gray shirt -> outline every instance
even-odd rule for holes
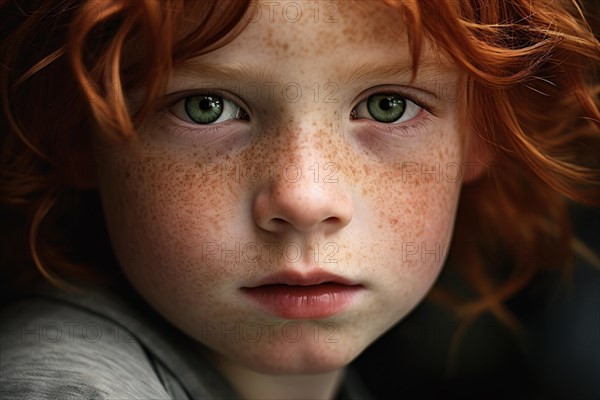
[[[4,400],[13,399],[145,399],[235,399],[240,397],[226,380],[202,354],[203,347],[171,326],[135,296],[126,298],[108,290],[89,290],[75,295],[49,288],[22,296],[8,305],[0,312],[0,398]],[[337,399],[367,399],[371,398],[354,371],[349,368]]]

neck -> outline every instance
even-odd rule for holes
[[[315,399],[330,400],[334,398],[343,378],[343,368],[336,370],[315,374],[281,375],[272,375],[254,371],[217,355],[215,360],[218,368],[226,377],[233,386],[244,399],[279,399],[283,400],[302,399]]]

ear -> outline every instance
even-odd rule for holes
[[[482,138],[479,134],[471,133],[466,148],[464,163],[464,169],[463,184],[469,184],[478,181],[485,173],[488,167],[493,161],[494,158],[491,145]]]

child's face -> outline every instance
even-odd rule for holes
[[[144,298],[175,326],[230,360],[263,372],[306,373],[343,367],[420,302],[437,277],[449,245],[461,184],[460,166],[465,161],[468,138],[465,131],[462,75],[427,46],[417,78],[411,84],[411,58],[398,16],[377,1],[361,7],[355,3],[272,2],[251,8],[263,10],[234,41],[222,48],[193,61],[186,70],[176,70],[167,90],[175,104],[170,110],[156,113],[131,141],[115,145],[97,155],[100,174],[100,189],[111,239],[125,274]],[[345,279],[321,278],[338,283],[315,286],[286,286],[284,277],[274,278],[281,285],[251,289],[284,270],[299,277],[321,271]],[[238,112],[235,104],[217,97],[225,96],[248,113]],[[432,108],[423,111],[408,98]],[[203,118],[214,125],[197,124]]]

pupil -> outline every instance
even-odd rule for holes
[[[210,109],[212,105],[212,101],[207,98],[205,98],[199,102],[199,108],[202,110],[208,110]]]
[[[389,110],[392,106],[390,100],[387,98],[385,98],[380,101],[379,105],[382,110]]]

